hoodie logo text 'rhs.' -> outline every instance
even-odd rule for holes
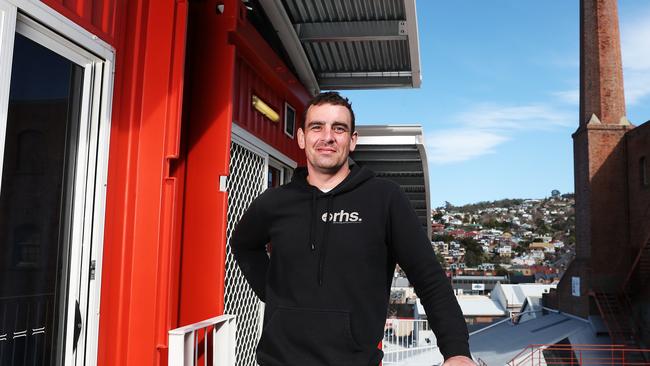
[[[362,218],[360,216],[358,212],[347,212],[343,210],[333,213],[323,213],[321,217],[323,222],[330,221],[337,224],[350,223],[358,223],[362,222]]]

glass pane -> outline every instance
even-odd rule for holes
[[[67,286],[67,251],[69,239],[73,173],[81,100],[83,68],[23,36],[16,33],[10,92],[6,139],[0,198],[0,335],[6,335],[4,340],[0,340],[0,365],[45,365],[53,363],[59,338],[57,334],[63,323],[62,315],[66,298],[62,296]]]
[[[276,187],[281,185],[281,174],[280,170],[274,167],[270,166],[268,166],[268,168],[267,187]]]

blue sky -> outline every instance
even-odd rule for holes
[[[358,124],[421,124],[424,130],[429,162],[432,206],[437,207],[447,201],[458,204],[505,198],[539,198],[548,196],[553,189],[573,193],[573,161],[571,136],[578,124],[579,56],[579,0],[504,0],[492,1],[478,0],[444,1],[418,0],[417,5],[421,64],[423,77],[421,89],[343,91],[352,100]],[[619,6],[627,111],[628,119],[638,125],[650,119],[650,0],[621,0]]]

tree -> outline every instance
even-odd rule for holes
[[[447,243],[448,243],[454,240],[454,238],[452,235],[446,234],[437,234],[433,236],[432,241],[436,242],[437,241],[441,241]]]
[[[498,264],[495,268],[495,272],[497,276],[508,276],[509,273],[508,270],[503,267],[499,265]]]
[[[473,267],[477,266],[482,263],[486,261],[485,255],[481,246],[475,239],[471,238],[464,238],[460,240],[461,247],[465,248],[465,262],[468,266]]]
[[[438,261],[444,269],[446,266],[446,261],[444,257],[441,253],[437,252],[436,253],[436,257]]]

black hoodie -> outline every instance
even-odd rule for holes
[[[266,303],[263,330],[257,350],[257,361],[264,366],[343,366],[377,366],[383,354],[377,347],[382,338],[386,319],[391,282],[396,263],[405,271],[424,307],[444,358],[456,355],[470,356],[467,330],[462,313],[443,270],[437,261],[430,242],[403,191],[393,182],[375,177],[371,171],[353,164],[349,175],[336,187],[325,194],[307,183],[305,168],[297,169],[290,184],[267,190],[256,199],[242,217],[230,241],[234,255],[244,275],[259,298]],[[271,242],[271,256],[267,256],[265,248]]]

